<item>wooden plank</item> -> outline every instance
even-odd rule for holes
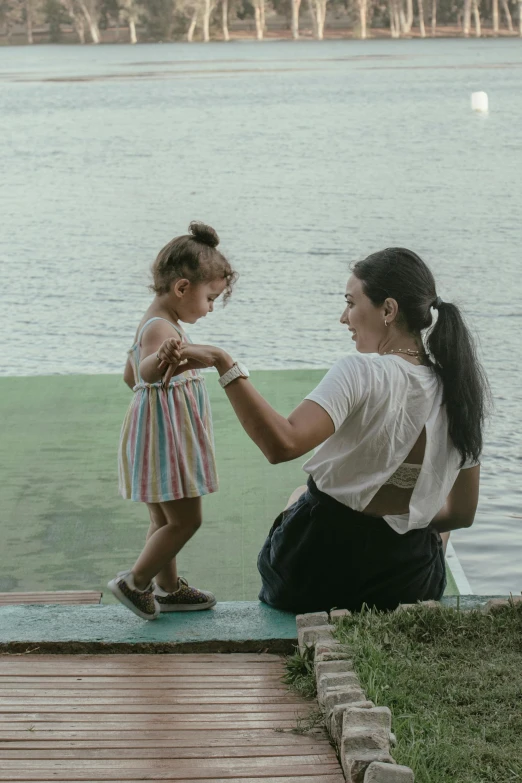
[[[194,691],[172,689],[165,691],[159,689],[150,691],[146,690],[106,690],[69,690],[35,691],[27,689],[15,690],[8,690],[0,689],[0,705],[12,702],[18,704],[64,704],[72,700],[75,704],[87,703],[92,704],[113,704],[144,703],[152,704],[161,703],[185,705],[197,705],[202,703],[209,704],[278,704],[283,703],[302,704],[295,695],[288,694],[281,694],[281,690],[273,690],[272,692],[260,691],[263,695],[251,695],[252,691],[247,691],[223,689],[215,691],[210,690]]]
[[[149,667],[156,667],[161,670],[164,666],[176,666],[177,662],[194,663],[210,663],[220,665],[223,660],[235,665],[255,663],[277,663],[282,664],[282,657],[276,654],[262,653],[232,653],[228,654],[216,653],[187,654],[171,653],[153,655],[145,653],[138,654],[112,654],[108,655],[88,654],[45,654],[37,655],[23,654],[14,656],[7,654],[0,654],[0,661],[15,659],[26,663],[28,668],[32,668],[32,662],[37,660],[39,667],[47,663],[52,664],[52,668],[56,669],[59,664],[60,669],[69,666],[75,672],[83,665],[87,665],[90,669],[94,670],[104,661],[104,671],[125,666],[140,669],[145,663]]]
[[[152,720],[153,716],[126,722],[120,719],[116,721],[109,717],[107,721],[101,721],[96,718],[90,720],[82,721],[80,716],[74,716],[74,720],[68,714],[58,721],[54,714],[52,721],[40,721],[28,719],[16,720],[12,719],[4,723],[0,723],[0,732],[3,736],[4,731],[18,731],[22,732],[33,731],[61,731],[66,729],[79,732],[93,730],[93,726],[103,726],[103,732],[110,731],[137,730],[137,726],[142,725],[146,719]],[[235,721],[231,715],[228,720],[218,717],[220,728],[231,730],[260,729],[275,730],[296,728],[295,714],[289,719],[284,719],[279,716],[273,720],[260,720],[242,717]],[[216,726],[216,720],[209,720],[187,721],[184,716],[176,720],[171,717],[162,719],[160,726],[165,730],[179,730],[184,727],[188,729],[206,732]]]
[[[0,760],[37,760],[98,759],[121,760],[123,754],[126,759],[182,759],[239,758],[291,756],[297,756],[297,748],[287,744],[278,746],[270,745],[263,745],[259,746],[250,744],[241,746],[193,748],[176,747],[172,746],[166,747],[158,745],[145,747],[125,746],[125,754],[121,753],[121,748],[97,748],[91,743],[90,747],[78,748],[29,748],[11,749],[5,750],[0,746]],[[298,756],[317,756],[326,753],[327,747],[324,743],[299,747]]]
[[[181,714],[190,713],[246,713],[269,712],[286,712],[303,707],[303,703],[298,701],[295,696],[293,701],[269,702],[264,704],[240,703],[235,702],[210,704],[207,700],[203,703],[180,704],[171,698],[163,697],[156,700],[152,698],[130,698],[126,701],[121,699],[112,701],[108,698],[86,699],[84,694],[81,699],[59,697],[46,699],[37,698],[11,699],[0,699],[0,714],[33,711],[49,713],[61,712],[74,713],[110,713],[114,715],[124,714],[159,713]]]
[[[185,757],[223,756],[247,754],[251,755],[250,748],[265,749],[269,753],[295,754],[297,747],[300,754],[304,754],[325,752],[329,744],[326,738],[314,737],[309,738],[304,735],[298,735],[304,740],[300,743],[293,742],[294,737],[259,737],[254,740],[236,740],[230,736],[226,742],[223,738],[207,742],[202,750],[201,735],[199,735],[199,741],[169,740],[168,745],[160,738],[155,741],[153,736],[146,740],[137,738],[131,742],[127,739],[113,740],[101,739],[59,741],[54,734],[49,738],[51,742],[43,740],[32,740],[30,733],[28,738],[21,741],[0,741],[0,752],[2,758],[10,758],[9,753],[28,752],[46,752],[67,751],[82,752],[86,750],[105,752],[119,751],[123,748],[133,753],[143,752],[143,757],[158,750],[175,753],[179,757]]]
[[[26,729],[22,732],[18,731],[3,731],[0,746],[6,747],[28,743],[41,743],[46,746],[50,743],[89,745],[97,747],[111,747],[115,744],[134,747],[149,746],[155,739],[185,747],[202,747],[201,733],[194,729],[165,730],[159,729],[142,729],[105,731],[89,730],[85,731],[69,730],[49,730],[48,725],[42,724],[32,729]],[[315,730],[304,735],[297,734],[291,730],[279,731],[272,728],[241,730],[220,729],[213,726],[205,733],[205,745],[214,746],[253,744],[257,745],[270,744],[284,744],[298,746],[311,740],[323,742],[329,744],[323,732]]]
[[[318,756],[316,762],[310,761],[315,757],[301,757],[300,762],[296,761],[299,757],[280,757],[273,759],[264,757],[259,759],[212,759],[201,761],[194,759],[172,762],[148,759],[143,762],[143,766],[137,766],[138,761],[134,760],[131,766],[123,766],[124,762],[115,762],[117,767],[109,767],[113,763],[109,760],[72,760],[68,763],[38,761],[25,763],[21,761],[4,761],[0,770],[0,781],[61,780],[71,783],[75,781],[84,781],[94,777],[105,781],[140,780],[165,780],[185,781],[213,777],[252,777],[265,778],[271,776],[292,776],[320,774],[324,777],[331,773],[339,774],[339,767]]]
[[[271,775],[256,774],[255,776],[228,777],[196,778],[193,783],[345,783],[344,776],[338,771],[328,769],[317,774],[307,774],[295,776],[290,771],[284,775],[275,777]],[[33,777],[20,779],[22,783],[47,783],[52,780],[61,783],[68,783],[73,779],[46,775],[46,777]],[[141,776],[139,780],[151,783],[179,783],[179,779],[175,779],[171,777],[148,777]],[[106,783],[107,778],[87,779],[82,779],[82,783]],[[127,778],[118,777],[118,783],[133,783],[137,778]]]

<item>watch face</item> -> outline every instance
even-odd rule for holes
[[[236,362],[237,366],[242,376],[247,377],[249,377],[249,372],[245,365],[239,362]]]

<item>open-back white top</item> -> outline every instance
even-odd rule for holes
[[[446,412],[442,402],[442,388],[437,376],[431,367],[413,364],[396,355],[356,354],[346,356],[337,361],[314,390],[306,397],[320,405],[332,418],[335,431],[302,467],[311,475],[319,489],[344,504],[358,511],[364,510],[380,488],[390,479],[403,463],[425,427],[426,431],[426,445],[424,459],[413,490],[408,513],[403,515],[385,515],[385,520],[397,533],[405,533],[412,529],[426,527],[442,507],[459,473],[461,457],[450,439]],[[470,462],[463,467],[470,467],[476,463]]]

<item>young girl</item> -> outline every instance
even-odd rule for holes
[[[237,276],[226,258],[216,249],[219,239],[214,229],[201,223],[192,222],[189,227],[190,235],[176,237],[161,250],[152,266],[154,299],[141,321],[125,367],[124,380],[135,393],[121,430],[119,453],[119,490],[124,498],[147,503],[150,525],[145,546],[132,569],[120,573],[107,584],[118,600],[143,619],[153,620],[162,612],[210,609],[217,601],[211,593],[190,587],[185,579],[177,576],[175,556],[200,526],[202,521],[201,496],[218,490],[210,405],[204,379],[198,369],[198,361],[180,362],[180,345],[190,341],[178,322],[193,323],[213,310],[215,300],[223,293],[226,302]]]

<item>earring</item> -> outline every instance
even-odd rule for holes
[[[387,327],[388,325],[388,323],[386,319],[384,321],[385,326]]]

